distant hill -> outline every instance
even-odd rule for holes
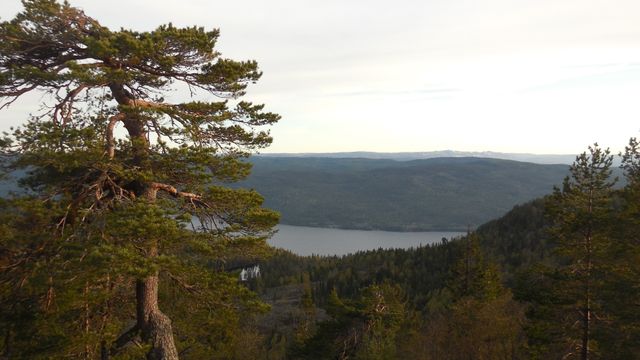
[[[300,157],[256,156],[249,159],[254,164],[252,175],[246,180],[232,186],[256,189],[266,198],[266,206],[281,212],[283,224],[306,226],[399,231],[417,231],[440,230],[465,231],[469,224],[472,228],[503,215],[513,207],[550,193],[554,185],[559,185],[568,172],[568,165],[539,164],[477,157],[439,157],[427,159],[398,161],[391,159]],[[10,191],[22,192],[15,182],[25,174],[23,170],[0,178],[0,196],[7,196]]]
[[[402,161],[447,157],[469,157],[488,158],[510,160],[543,164],[571,164],[575,159],[576,155],[566,154],[541,154],[519,153],[505,153],[488,151],[478,152],[469,152],[449,150],[441,150],[443,151],[419,152],[368,152],[364,151],[350,152],[322,153],[268,153],[257,155],[260,157],[296,157],[345,158],[388,159]]]
[[[487,158],[470,157],[436,158],[406,161],[382,159],[293,157],[260,157],[251,158],[254,165],[252,174],[241,186],[255,189],[265,196],[267,206],[281,212],[283,224],[310,226],[403,231],[438,230],[465,230],[467,225],[476,226],[503,215],[514,206],[550,193],[554,185],[559,185],[568,172],[568,165],[546,165]]]

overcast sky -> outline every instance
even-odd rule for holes
[[[247,0],[225,1],[199,0],[69,0],[108,27],[150,30],[168,21],[178,25],[198,25],[222,30],[218,48],[226,58],[258,60],[265,76],[250,89],[247,100],[266,104],[268,109],[282,115],[282,121],[272,129],[274,145],[264,152],[411,151],[453,150],[547,153],[579,153],[595,141],[619,151],[631,136],[640,136],[640,0],[398,0],[394,2],[373,0]],[[25,99],[1,114],[3,128],[33,109],[35,99]],[[2,0],[1,20],[11,19],[21,7],[19,0]]]

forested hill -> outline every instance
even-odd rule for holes
[[[542,154],[520,153],[505,153],[489,151],[473,152],[449,150],[444,150],[440,151],[418,152],[369,152],[365,151],[345,152],[323,153],[265,153],[258,156],[264,157],[300,157],[307,158],[311,157],[332,158],[355,158],[378,159],[397,160],[401,161],[449,157],[465,157],[488,158],[510,160],[543,164],[571,164],[575,159],[575,155],[569,154]]]
[[[437,158],[408,161],[398,161],[385,159],[337,158],[254,157],[252,175],[240,186],[257,189],[266,199],[266,205],[281,212],[283,224],[308,226],[407,231],[432,230],[465,230],[468,225],[476,226],[501,216],[514,206],[550,193],[554,185],[559,185],[568,172],[568,165],[546,165],[495,159],[469,157]]]
[[[407,249],[381,249],[342,256],[298,256],[282,250],[261,264],[262,276],[251,280],[250,286],[261,293],[272,306],[272,312],[258,323],[270,339],[268,348],[262,350],[274,358],[276,353],[286,353],[284,344],[289,343],[289,355],[294,359],[323,359],[336,358],[335,353],[344,349],[344,337],[345,333],[358,332],[358,318],[368,315],[365,310],[358,314],[352,312],[346,321],[335,310],[334,292],[346,303],[356,307],[364,302],[361,296],[369,289],[394,289],[385,300],[394,300],[393,296],[399,294],[404,311],[404,318],[395,318],[403,324],[396,328],[395,343],[398,359],[435,359],[500,358],[525,359],[523,328],[525,304],[510,300],[510,290],[498,297],[485,303],[472,298],[461,296],[456,284],[464,281],[465,265],[482,274],[478,284],[491,287],[491,264],[499,266],[503,271],[499,277],[513,287],[515,276],[541,260],[540,256],[550,254],[544,217],[544,199],[538,199],[511,209],[505,216],[480,226],[472,239],[461,237],[435,244]],[[307,326],[304,321],[313,322],[321,318],[325,321],[317,323],[313,335],[302,345],[294,341]],[[323,307],[322,311],[308,311],[310,306]],[[485,356],[477,356],[480,345],[484,348]],[[328,322],[324,309],[333,317]],[[392,342],[394,335],[385,333]]]
[[[474,227],[501,216],[514,206],[551,193],[553,185],[559,185],[568,172],[568,166],[560,164],[552,165],[473,157],[434,158],[405,161],[386,159],[299,157],[265,157],[260,156],[249,159],[254,164],[250,178],[234,186],[254,188],[265,197],[267,206],[281,212],[283,224],[307,226],[406,231],[431,230],[466,230],[468,225]],[[15,172],[8,177],[0,178],[0,196],[17,190],[16,181],[24,174]]]

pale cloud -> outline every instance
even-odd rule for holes
[[[148,30],[168,21],[180,26],[195,25],[221,29],[220,50],[231,59],[257,59],[266,75],[249,92],[250,98],[283,115],[283,120],[273,128],[274,145],[269,152],[385,151],[423,151],[444,149],[547,153],[577,153],[594,140],[619,149],[640,127],[640,112],[637,99],[640,89],[640,28],[637,24],[640,4],[637,0],[431,0],[427,1],[331,0],[322,1],[288,0],[215,2],[208,0],[70,0],[108,27]],[[18,103],[8,112],[0,113],[5,125],[16,123],[35,102],[33,98]],[[0,18],[10,19],[20,7],[18,0],[3,0]]]

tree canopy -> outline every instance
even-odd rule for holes
[[[54,0],[23,0],[24,9],[14,19],[0,23],[0,109],[11,105],[27,92],[45,93],[41,107],[21,126],[6,134],[1,143],[5,170],[22,169],[28,173],[21,183],[29,195],[4,201],[0,264],[2,268],[1,323],[6,330],[4,352],[23,356],[32,344],[44,345],[47,356],[105,357],[136,351],[130,344],[139,343],[149,359],[178,359],[178,349],[217,348],[215,336],[186,331],[189,326],[219,326],[219,336],[225,336],[221,323],[212,324],[212,311],[233,318],[234,311],[261,308],[257,300],[226,271],[228,261],[241,257],[249,261],[267,252],[266,240],[279,216],[261,207],[262,198],[253,191],[228,189],[224,183],[246,177],[250,166],[241,159],[272,142],[266,127],[278,121],[279,116],[241,99],[248,85],[261,77],[256,61],[236,61],[224,58],[215,48],[220,32],[199,27],[180,28],[167,23],[151,31],[110,30],[77,8]],[[199,306],[189,309],[171,307],[165,310],[174,316],[174,324],[160,308],[159,302],[184,305],[183,297],[195,297]],[[30,329],[37,329],[29,340],[23,337]],[[180,316],[191,313],[186,322]]]

